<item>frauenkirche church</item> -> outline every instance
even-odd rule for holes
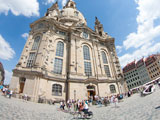
[[[86,19],[81,12],[76,9],[76,4],[73,0],[69,0],[61,11],[59,8],[57,2],[53,4],[51,8],[48,9],[46,15],[38,20],[34,22],[30,25],[31,29],[28,39],[25,45],[19,61],[14,70],[13,69],[13,74],[12,79],[10,84],[10,88],[20,94],[26,94],[32,98],[32,101],[37,101],[41,95],[47,99],[59,100],[76,99],[86,99],[90,96],[97,95],[103,97],[107,96],[126,92],[126,84],[123,78],[121,68],[115,49],[115,39],[113,38],[103,31],[103,26],[100,22],[96,16],[95,23],[95,30],[90,29],[87,25]]]

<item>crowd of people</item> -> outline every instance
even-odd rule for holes
[[[90,105],[88,100],[68,100],[65,105],[65,101],[61,101],[60,104],[60,109],[65,110],[65,106],[69,112],[72,112],[73,109],[75,113],[76,112],[82,113],[83,111],[84,115],[86,115],[90,112],[88,112],[89,108]]]
[[[13,95],[13,90],[9,89],[8,86],[0,85],[0,90],[2,93],[2,95],[10,99],[11,99],[11,98]],[[28,97],[27,94],[24,94],[22,97],[23,101],[28,101]]]
[[[89,107],[93,105],[97,105],[101,107],[102,105],[105,106],[111,105],[111,104],[115,106],[116,107],[118,107],[118,102],[119,102],[123,99],[125,98],[123,97],[130,97],[132,93],[131,92],[130,90],[128,93],[122,94],[114,95],[107,97],[101,97],[96,95],[93,97],[89,97],[88,100],[71,100],[71,99],[66,102],[64,100],[60,101],[60,108],[61,110],[65,110],[72,111],[70,110],[79,111],[88,112]]]
[[[117,107],[118,103],[119,102],[123,99],[127,97],[129,97],[136,92],[133,90],[131,90],[126,93],[114,95],[109,96],[105,97],[101,97],[97,95],[93,96],[91,96],[87,99],[89,100],[68,100],[66,103],[63,99],[60,103],[60,107],[63,111],[67,106],[67,108],[70,112],[72,108],[73,109],[76,111],[79,110],[79,112],[82,108],[86,109],[83,111],[87,111],[88,107],[92,105],[97,105],[102,106],[102,105],[106,106],[111,104],[115,104],[115,107]],[[2,93],[2,95],[11,99],[12,95],[13,95],[13,91],[6,86],[2,85],[0,85],[0,89]],[[160,81],[159,81],[154,84],[150,84],[150,85],[147,90],[146,88],[147,93],[149,91],[155,91],[155,86],[154,86],[155,84],[159,86],[160,89]],[[139,89],[135,89],[137,94],[137,92],[138,92],[142,93],[141,92],[145,90],[145,86],[141,91],[140,87]],[[23,99],[27,101],[28,97],[27,94],[24,94]]]
[[[1,86],[0,84],[0,89],[5,97],[7,97],[11,99],[13,93],[14,92],[7,87],[2,85]]]

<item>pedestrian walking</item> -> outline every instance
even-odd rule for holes
[[[28,94],[24,94],[24,101],[27,101],[28,96],[26,95]]]
[[[9,93],[9,96],[10,100],[13,93],[13,91],[11,89]]]
[[[2,90],[4,96],[5,96],[5,92],[6,88],[4,86]]]
[[[3,88],[3,85],[0,85],[0,89],[2,92]]]
[[[118,104],[118,99],[116,95],[114,98],[114,100],[115,108],[119,107],[117,106]]]

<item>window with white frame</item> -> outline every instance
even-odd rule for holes
[[[101,52],[103,61],[104,64],[108,64],[108,61],[106,55],[104,51]]]
[[[62,86],[58,84],[53,84],[52,87],[52,95],[57,96],[62,96]]]
[[[56,56],[63,57],[64,47],[64,43],[60,41],[57,43],[56,54]]]
[[[105,52],[103,51],[101,51],[102,58],[104,67],[105,75],[106,73],[107,77],[111,77],[110,69],[108,63],[107,57]]]
[[[92,75],[91,62],[86,62],[85,60],[84,64],[85,68],[85,72],[86,76],[91,76]]]
[[[40,36],[36,36],[34,40],[33,47],[32,45],[32,50],[37,50],[39,46],[40,40]]]
[[[84,60],[90,60],[90,56],[89,47],[85,45],[83,47]]]
[[[63,61],[64,47],[64,43],[60,41],[57,43],[56,51],[56,55],[54,63],[54,68],[53,72],[56,74],[62,74],[63,65]]]
[[[109,71],[109,66],[108,65],[104,65],[104,69],[107,76],[107,77],[111,77],[110,70]]]
[[[63,59],[57,58],[55,58],[54,67],[54,73],[58,74],[62,74],[62,69],[63,63]]]
[[[91,65],[90,54],[89,48],[86,44],[85,46],[84,44],[83,49],[84,63],[84,67],[85,75],[88,76],[92,76],[92,69]]]
[[[30,53],[29,56],[27,63],[27,66],[25,67],[32,67],[35,60],[36,53]]]

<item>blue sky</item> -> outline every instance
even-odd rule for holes
[[[160,0],[74,0],[77,4],[77,9],[83,14],[87,21],[88,26],[93,29],[94,29],[95,16],[97,16],[101,23],[103,24],[104,30],[106,32],[110,35],[116,39],[115,43],[120,61],[122,67],[135,59],[138,60],[143,56],[145,57],[154,53],[160,52]],[[17,64],[26,41],[30,29],[29,25],[33,22],[41,17],[43,17],[48,8],[56,1],[54,0],[22,0],[24,1],[16,0],[12,1],[0,0],[0,56],[0,60],[3,64],[6,72],[6,83],[9,83],[12,73],[12,69],[14,69],[16,64]],[[66,0],[59,0],[60,10],[64,4],[65,6]]]

